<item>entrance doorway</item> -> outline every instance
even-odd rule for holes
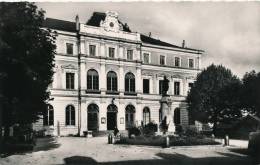
[[[117,115],[118,109],[117,111],[117,106],[113,104],[110,104],[107,108],[107,130],[114,130],[115,128],[116,126],[117,128]]]
[[[98,115],[99,109],[97,105],[95,104],[90,104],[88,107],[88,115],[87,120],[88,124],[87,127],[88,125],[88,130],[94,131],[98,131]]]
[[[181,124],[180,121],[180,108],[176,108],[174,111],[174,124],[176,125],[180,125]]]

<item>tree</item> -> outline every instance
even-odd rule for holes
[[[260,116],[260,85],[259,87],[260,81],[260,72],[258,73],[254,72],[256,71],[252,71],[250,72],[245,74],[242,80],[243,81],[242,90],[243,90],[241,102],[243,103],[243,107],[244,107],[247,112],[248,110],[248,112],[258,116],[259,118]]]
[[[216,131],[217,124],[222,123],[227,123],[231,121],[231,119],[235,119],[241,117],[240,104],[240,99],[239,99],[241,84],[240,80],[235,76],[234,76],[230,70],[220,65],[216,66],[217,65],[212,64],[201,72],[197,77],[197,79],[190,91],[188,95],[187,100],[189,107],[189,112],[191,117],[195,120],[213,123],[213,132],[215,135]]]
[[[49,93],[47,91],[48,86],[52,81],[54,63],[55,45],[55,36],[48,30],[41,28],[44,20],[44,11],[39,9],[32,3],[25,2],[13,3],[8,3],[2,2],[0,6],[0,80],[2,85],[3,105],[4,124],[5,128],[8,128],[14,124],[26,124],[34,122],[38,119],[38,117],[46,108],[46,101],[49,97]]]

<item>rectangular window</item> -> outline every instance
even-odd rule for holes
[[[74,89],[74,73],[66,73],[66,89]]]
[[[149,54],[148,53],[144,53],[143,56],[143,63],[148,64],[149,64]]]
[[[66,53],[70,55],[74,54],[73,53],[73,44],[71,43],[66,43]]]
[[[162,56],[161,54],[160,59],[160,65],[165,65],[165,56]]]
[[[115,58],[115,48],[109,47],[109,57],[111,58]]]
[[[96,56],[96,46],[94,45],[89,45],[89,55],[92,56]]]
[[[180,67],[180,58],[179,57],[175,57],[175,65],[176,67]]]
[[[159,94],[162,94],[163,90],[162,92],[163,88],[163,80],[159,80]]]
[[[189,62],[189,68],[194,68],[194,60],[193,59],[189,59],[189,60],[188,64]]]
[[[133,50],[127,50],[127,59],[129,60],[133,60]]]
[[[143,79],[143,93],[149,94],[149,79]]]
[[[174,82],[174,95],[180,95],[180,82]]]

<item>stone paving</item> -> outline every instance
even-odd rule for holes
[[[59,165],[66,164],[119,164],[125,165],[126,164],[139,164],[143,165],[147,164],[151,165],[164,164],[180,165],[185,164],[200,165],[229,164],[257,164],[254,159],[246,155],[245,148],[237,147],[224,147],[220,145],[214,146],[204,146],[182,147],[175,147],[167,148],[143,146],[123,145],[119,145],[107,144],[107,138],[105,137],[88,138],[68,137],[52,138],[47,138],[39,139],[33,152],[24,154],[18,154],[3,158],[0,159],[0,165],[33,165],[40,164],[44,165],[51,164],[55,164]]]

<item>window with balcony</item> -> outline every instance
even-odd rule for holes
[[[66,73],[66,89],[74,89],[74,73]]]
[[[73,44],[71,43],[66,43],[66,53],[70,55],[74,54],[73,53]]]
[[[92,56],[96,56],[96,45],[89,45],[89,55]]]
[[[97,71],[93,69],[89,69],[91,70],[88,70],[87,75],[87,89],[90,91],[98,91],[99,89],[99,76]]]
[[[129,74],[128,72],[125,76],[125,92],[132,93],[136,92],[135,91],[135,78],[134,74],[129,72]]]
[[[149,79],[143,79],[143,93],[145,94],[149,94]]]
[[[107,90],[110,91],[117,91],[117,74],[115,72],[111,71],[109,71],[107,75]]]

